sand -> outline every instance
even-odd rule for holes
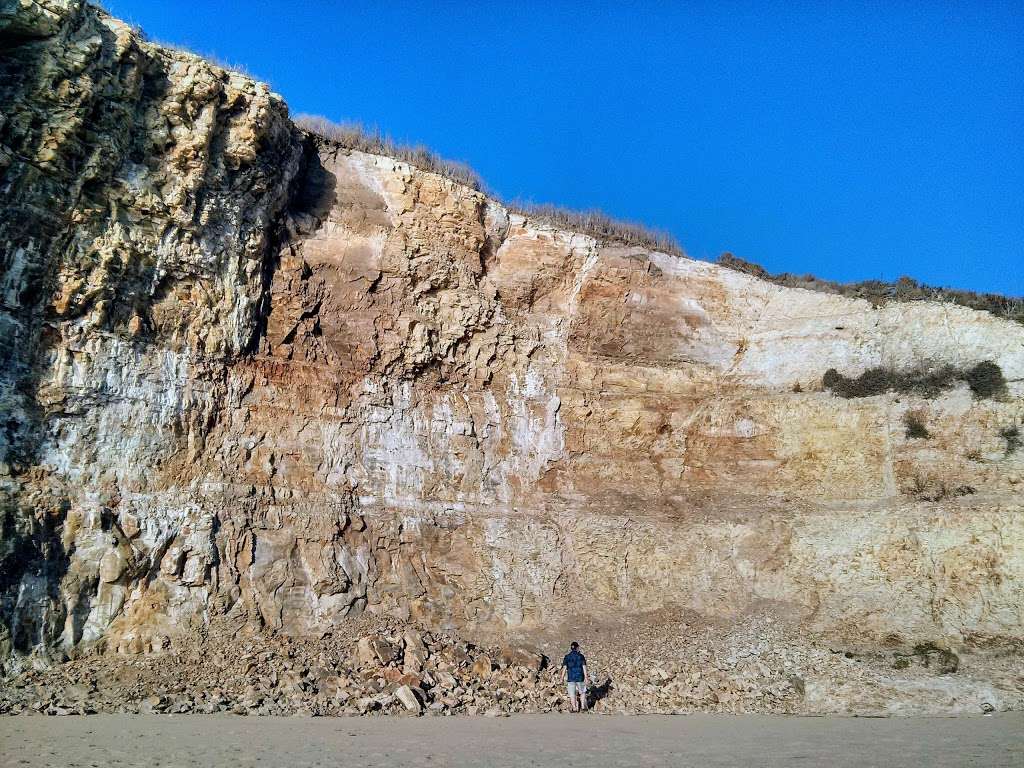
[[[196,716],[103,715],[55,718],[37,716],[0,718],[1,766],[63,766],[67,768],[117,768],[121,766],[206,766],[210,768],[229,766],[584,766],[603,768],[615,766],[847,766],[908,767],[1024,766],[1024,712],[983,717],[870,719],[866,718],[702,715],[674,716],[525,715],[506,718],[463,717],[443,718],[249,718],[226,715]]]

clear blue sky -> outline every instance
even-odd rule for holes
[[[1020,2],[763,3],[700,3],[440,2],[412,3],[104,0],[108,11],[141,25],[151,38],[183,45],[243,66],[285,96],[292,110],[373,124],[400,141],[425,143],[443,155],[470,163],[500,196],[586,208],[670,230],[693,257],[713,258],[726,249],[775,271],[807,272],[842,281],[911,275],[928,283],[1024,295],[1024,5]]]

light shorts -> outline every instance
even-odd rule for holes
[[[567,682],[567,688],[568,696],[573,700],[577,692],[581,699],[585,700],[586,694],[586,683],[581,681],[582,682]]]

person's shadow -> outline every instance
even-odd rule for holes
[[[607,677],[603,684],[597,686],[593,686],[588,689],[588,709],[592,707],[599,701],[606,697],[610,692],[612,688],[612,682],[610,677]]]

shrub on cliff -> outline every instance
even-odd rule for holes
[[[930,286],[922,284],[912,278],[904,276],[893,282],[872,280],[850,283],[842,283],[821,279],[809,274],[801,276],[788,273],[772,274],[761,266],[737,257],[730,253],[723,253],[716,262],[720,265],[779,285],[838,294],[848,297],[864,299],[879,307],[889,301],[904,301],[927,300],[953,303],[973,309],[987,311],[994,315],[1024,324],[1024,298]]]
[[[976,489],[972,486],[966,484],[950,487],[945,481],[920,475],[915,475],[910,480],[905,492],[920,501],[938,502],[948,498],[962,497],[976,493]]]
[[[998,365],[990,361],[984,361],[965,372],[964,377],[975,395],[982,398],[990,398],[1006,392],[1006,382],[1001,369]]]
[[[870,397],[888,392],[915,394],[931,398],[963,381],[967,383],[977,398],[990,398],[1003,394],[1006,389],[1006,383],[1000,367],[995,362],[985,361],[965,370],[948,364],[919,368],[902,372],[890,368],[878,367],[870,368],[857,377],[846,377],[833,368],[825,372],[822,381],[823,387],[838,396],[846,398]]]
[[[930,437],[930,434],[921,415],[914,412],[907,412],[904,417],[904,422],[906,429],[906,436],[910,439],[926,439]]]
[[[1018,426],[1014,425],[1000,430],[1000,436],[1006,441],[1006,455],[1008,456],[1016,452],[1024,443],[1022,439],[1020,430]]]

